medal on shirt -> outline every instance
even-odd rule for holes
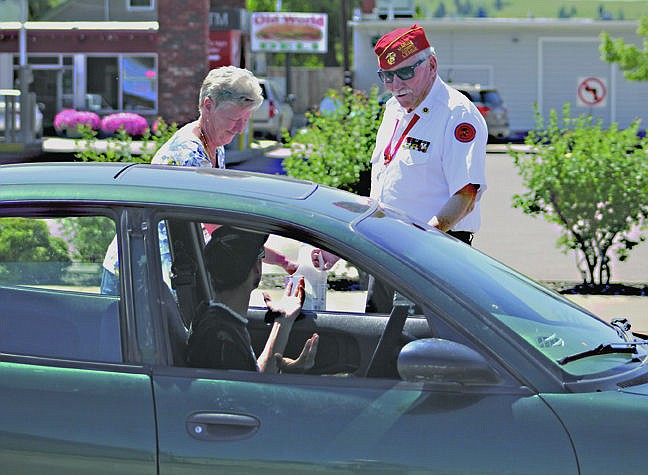
[[[400,120],[397,120],[391,138],[384,151],[384,164],[385,166],[389,164],[401,146],[404,139],[414,126],[420,117],[416,114],[414,114],[410,121],[398,140],[395,146],[392,149],[392,145]]]

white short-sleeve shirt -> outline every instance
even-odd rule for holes
[[[415,110],[408,112],[393,98],[387,102],[385,112],[377,136],[376,145],[372,155],[371,197],[398,208],[421,221],[428,222],[455,193],[470,183],[479,185],[478,192],[474,209],[453,227],[452,231],[463,231],[476,232],[480,225],[479,200],[486,190],[485,163],[488,133],[485,121],[481,114],[470,100],[437,77],[428,95]],[[385,150],[392,155],[391,162],[386,163]]]

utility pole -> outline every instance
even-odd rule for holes
[[[341,26],[342,34],[343,52],[344,86],[352,87],[353,80],[352,75],[352,71],[350,70],[349,53],[348,17],[348,0],[341,0],[342,13],[341,20],[342,24]]]
[[[28,0],[21,0],[21,27],[19,37],[19,88],[21,92],[20,99],[20,121],[21,139],[23,146],[33,141],[34,132],[33,128],[34,118],[33,105],[29,95],[29,85],[33,80],[32,72],[27,63],[27,40],[26,23],[28,19]]]

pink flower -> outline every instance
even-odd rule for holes
[[[113,134],[123,127],[126,133],[132,136],[137,136],[144,135],[148,127],[148,121],[143,117],[134,113],[123,112],[107,115],[101,121],[101,130],[106,134]]]
[[[54,122],[54,126],[57,131],[64,131],[67,129],[74,129],[81,125],[85,125],[90,127],[94,130],[98,130],[100,123],[100,117],[95,113],[87,111],[79,111],[71,109],[66,109],[59,112],[55,117]]]

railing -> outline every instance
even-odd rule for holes
[[[26,97],[21,97],[21,91],[16,89],[0,89],[0,143],[17,143],[30,144],[35,142],[37,129],[35,109],[36,109],[36,97],[35,93],[28,93]]]

